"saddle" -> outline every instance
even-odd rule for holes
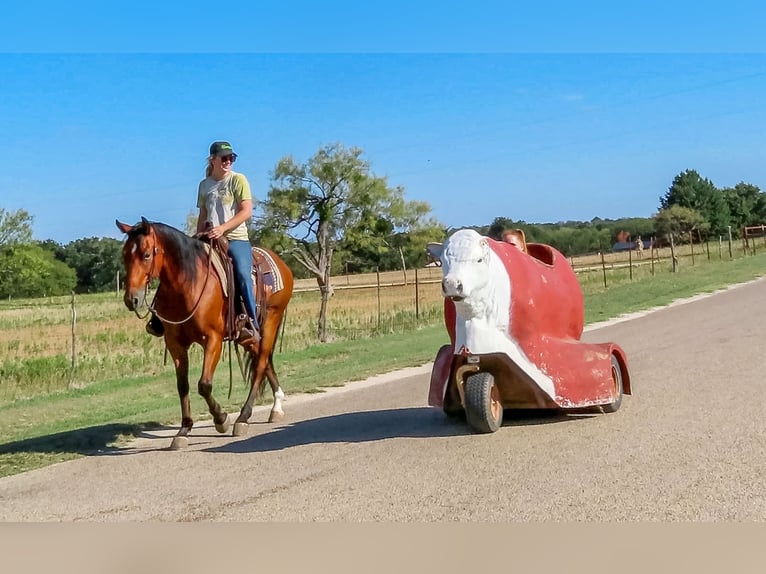
[[[222,271],[218,266],[213,265],[219,274],[224,274],[220,278],[226,295],[227,305],[225,317],[225,333],[224,340],[236,340],[238,333],[242,326],[237,324],[237,302],[243,313],[245,308],[241,293],[237,291],[233,271],[233,262],[228,253],[228,240],[224,237],[211,239],[204,230],[194,236],[209,245],[211,250],[220,260]],[[264,324],[266,303],[269,297],[274,290],[274,280],[268,281],[266,276],[275,274],[266,255],[261,249],[252,248],[252,273],[254,285],[254,294],[256,306],[256,317],[259,327]]]

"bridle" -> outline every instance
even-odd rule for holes
[[[208,253],[208,267],[204,283],[200,292],[198,299],[187,317],[179,321],[173,321],[161,315],[154,305],[157,294],[156,291],[151,303],[147,302],[147,296],[152,278],[159,277],[159,272],[155,273],[155,265],[158,254],[164,254],[164,250],[158,248],[154,227],[150,226],[150,235],[154,246],[150,249],[152,261],[150,269],[146,274],[146,278],[143,303],[147,306],[148,310],[142,317],[137,309],[133,311],[139,319],[145,319],[151,313],[158,317],[164,323],[175,325],[180,325],[190,320],[194,315],[198,309],[205,291],[207,284],[211,274],[212,262],[212,253]]]

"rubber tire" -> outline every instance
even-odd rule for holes
[[[620,408],[623,396],[623,390],[622,375],[619,361],[614,354],[611,357],[611,369],[613,381],[617,389],[617,399],[612,403],[602,406],[603,412],[608,413],[614,413]]]
[[[480,372],[467,377],[464,385],[466,418],[469,425],[476,431],[480,433],[492,433],[497,431],[502,424],[503,416],[503,408],[499,401],[498,391],[493,376],[486,372]],[[495,408],[495,414],[493,414],[493,403]],[[495,396],[493,401],[493,393]]]

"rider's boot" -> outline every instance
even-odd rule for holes
[[[260,334],[252,319],[246,314],[239,314],[236,321],[237,332],[236,341],[242,345],[249,345],[253,344],[257,345],[260,341]]]

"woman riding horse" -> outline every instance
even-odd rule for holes
[[[165,224],[149,222],[143,217],[141,222],[133,226],[117,221],[117,227],[128,236],[123,249],[123,261],[126,273],[124,302],[128,309],[137,313],[147,307],[163,322],[165,343],[174,362],[178,392],[181,403],[181,428],[173,441],[172,448],[182,448],[188,444],[187,437],[193,425],[189,400],[188,364],[188,349],[195,342],[204,349],[202,372],[198,385],[198,392],[206,400],[217,431],[225,434],[229,426],[227,414],[212,396],[213,375],[221,355],[222,345],[227,333],[227,308],[232,286],[225,293],[212,259],[211,251],[207,244]],[[250,391],[234,426],[234,436],[245,434],[255,398],[263,394],[264,377],[268,379],[275,397],[269,421],[279,420],[283,415],[281,402],[284,397],[273,366],[273,350],[286,307],[292,294],[293,276],[284,261],[268,249],[256,248],[262,260],[270,262],[258,275],[273,278],[265,299],[260,342],[252,339],[240,343],[246,351],[245,364]],[[151,304],[147,300],[148,285],[154,279],[159,279],[159,286]]]

